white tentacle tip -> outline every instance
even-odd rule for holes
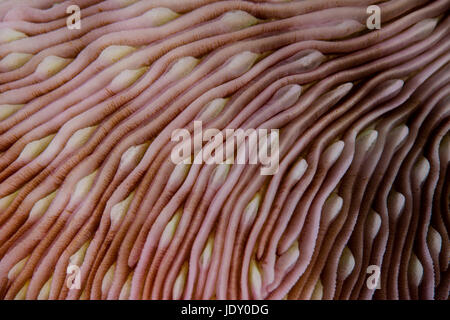
[[[336,193],[332,193],[325,202],[322,211],[323,218],[323,223],[327,226],[332,222],[333,222],[341,210],[343,206],[343,198],[341,197]]]
[[[0,31],[0,43],[5,43],[29,37],[24,33],[10,28],[1,28]]]
[[[188,174],[191,167],[191,164],[186,164],[182,162],[176,165],[169,178],[167,184],[169,186],[173,186],[178,185],[182,182],[184,181]]]
[[[16,112],[24,106],[23,104],[3,104],[5,105],[0,105],[0,121],[1,121],[7,118]]]
[[[296,103],[300,96],[302,91],[302,87],[300,85],[296,84],[291,84],[280,88],[276,92],[270,100],[268,104],[275,104],[275,103],[279,104],[283,106],[283,109],[286,109],[290,107]]]
[[[408,136],[409,132],[409,128],[404,124],[403,124],[399,126],[390,131],[387,141],[393,141],[393,144],[394,142],[396,146],[399,146],[405,139]]]
[[[370,129],[363,132],[357,137],[356,144],[356,148],[360,149],[362,152],[366,152],[373,146],[376,141],[378,136],[378,132],[376,130]]]
[[[430,164],[428,160],[424,157],[419,157],[421,158],[417,161],[415,165],[413,174],[418,183],[421,184],[424,182],[428,175],[430,170]]]
[[[213,250],[214,246],[214,236],[212,233],[208,238],[206,245],[200,257],[200,262],[199,260],[200,266],[201,268],[206,269],[209,264],[211,260]]]
[[[55,135],[56,134],[51,134],[41,139],[33,141],[27,144],[19,156],[19,159],[27,161],[31,160],[35,158],[41,153],[45,150],[52,140]]]
[[[322,154],[323,160],[326,164],[331,166],[331,165],[335,163],[340,156],[343,150],[345,145],[344,141],[340,140],[339,140],[330,145]]]
[[[188,272],[188,264],[189,263],[185,262],[182,267],[179,274],[176,279],[173,288],[172,292],[172,296],[173,300],[177,300],[181,299],[184,289]]]
[[[315,287],[314,288],[313,292],[311,296],[311,300],[322,300],[323,296],[323,285],[321,280],[319,279],[316,283]]]
[[[67,66],[72,60],[73,59],[67,59],[56,56],[51,55],[46,57],[42,61],[38,66],[35,72],[45,77],[49,77],[54,75],[56,74]]]
[[[109,63],[113,63],[119,60],[125,56],[135,51],[137,49],[135,48],[130,46],[122,45],[111,45],[103,50],[98,58]]]
[[[38,295],[37,300],[48,300],[50,293],[52,278],[51,276],[45,283],[41,289]]]
[[[97,170],[96,170],[90,174],[89,175],[84,177],[78,182],[72,195],[68,206],[70,207],[75,205],[79,203],[88,193],[92,186],[96,175],[97,174]]]
[[[152,26],[159,26],[171,21],[175,19],[180,15],[168,8],[162,7],[157,7],[159,8],[154,8],[150,10],[143,15],[150,20]]]
[[[250,263],[249,272],[251,291],[254,299],[262,299],[262,284],[263,282],[261,272],[259,267],[254,259],[252,259]]]
[[[183,210],[182,208],[179,208],[175,213],[171,219],[167,224],[161,235],[159,245],[160,248],[164,248],[168,246],[174,235],[181,217]]]
[[[246,207],[242,216],[242,222],[243,226],[247,226],[251,224],[254,220],[258,211],[260,205],[261,199],[261,195],[258,191]]]
[[[345,280],[352,272],[355,266],[355,261],[354,257],[352,253],[348,247],[345,247],[340,258],[338,266],[338,275],[340,280]]]
[[[31,280],[27,280],[23,287],[21,288],[14,298],[14,300],[25,300],[29,285],[30,281]]]
[[[12,71],[21,67],[30,60],[33,56],[32,54],[24,53],[13,52],[4,57],[0,62],[0,70],[4,72]]]
[[[291,170],[292,177],[293,181],[298,181],[302,178],[308,167],[308,164],[306,160],[302,158],[295,163]]]
[[[414,253],[412,253],[410,258],[408,270],[408,277],[411,284],[416,287],[419,286],[422,280],[423,276],[423,268],[422,264],[418,258]]]
[[[19,275],[26,263],[29,257],[29,255],[14,265],[9,271],[7,276],[9,280],[13,280],[14,279]]]
[[[223,98],[216,98],[211,101],[205,105],[205,106],[198,117],[197,120],[202,121],[208,121],[216,117],[222,111],[226,104],[228,100],[229,99]]]
[[[394,190],[392,190],[388,197],[388,211],[389,215],[392,219],[397,220],[400,216],[404,208],[406,199],[404,195]]]
[[[373,240],[377,235],[380,229],[382,220],[379,214],[373,210],[371,210],[368,215],[367,217],[366,224],[366,234],[369,239]]]
[[[248,51],[244,51],[232,57],[226,66],[227,71],[232,75],[237,77],[249,70],[260,56],[260,54],[255,53]]]
[[[128,69],[124,70],[115,77],[111,82],[109,86],[109,87],[112,91],[116,93],[120,91],[125,89],[130,86],[134,83],[146,72],[148,68],[146,67],[140,67],[142,68],[134,69]]]
[[[102,281],[102,285],[101,288],[102,294],[106,295],[111,287],[114,278],[115,268],[115,264],[116,263],[112,264],[106,273]]]
[[[222,16],[221,21],[222,22],[232,30],[238,30],[249,27],[258,23],[260,20],[248,13],[244,11],[240,10],[233,10],[235,11],[230,11],[226,13]]]
[[[119,3],[120,5],[121,3],[122,7],[125,7],[135,3],[140,0],[117,0]]]
[[[441,252],[442,246],[442,237],[439,232],[432,227],[430,226],[427,236],[427,244],[429,248],[433,253],[437,255]]]
[[[95,130],[97,126],[91,126],[89,127],[83,128],[76,131],[70,138],[66,144],[65,148],[69,150],[73,150],[78,147],[82,146],[83,144],[87,142],[90,137]]]
[[[85,255],[90,244],[91,240],[88,240],[69,258],[69,263],[73,265],[81,266],[84,260]]]
[[[123,218],[128,210],[134,195],[134,192],[131,192],[127,198],[120,202],[114,205],[110,213],[111,224],[111,228],[115,228],[120,222]]]
[[[213,183],[223,183],[228,175],[231,165],[232,164],[222,163],[220,164],[218,164],[214,171],[214,174],[212,180]]]
[[[428,34],[432,32],[436,27],[439,21],[439,18],[428,18],[430,19],[426,19],[422,20],[415,24],[416,27],[418,27],[422,34]]]
[[[19,191],[19,190],[16,191],[2,198],[0,198],[0,210],[6,210],[12,202],[16,197]]]
[[[43,198],[36,202],[34,206],[32,208],[29,214],[28,221],[30,222],[34,222],[44,215],[56,195],[58,190],[56,190],[47,196]]]
[[[441,158],[448,159],[450,158],[450,135],[448,134],[446,135],[445,135],[441,141],[439,148],[439,155]],[[0,111],[1,113],[1,109]]]
[[[167,77],[170,79],[178,79],[185,76],[191,72],[197,65],[200,61],[200,60],[194,57],[190,56],[186,56],[179,59],[172,65],[167,73]]]
[[[132,146],[124,152],[122,156],[120,161],[119,170],[125,166],[131,165],[132,166],[137,166],[140,161],[144,155],[150,144],[150,142],[148,142],[136,146]]]

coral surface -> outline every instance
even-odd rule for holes
[[[0,299],[448,299],[450,282],[449,258],[450,134],[450,0],[312,0],[284,1],[138,0],[8,0],[0,2]],[[274,172],[264,173],[268,163],[250,161],[251,153],[262,149],[263,141],[276,164]],[[256,147],[246,132],[270,132]],[[179,162],[173,161],[181,146],[193,147]],[[210,135],[199,137],[196,124]],[[181,132],[192,137],[184,141],[176,134]],[[226,142],[232,144],[226,151],[217,149]],[[240,141],[237,132],[245,134]]]

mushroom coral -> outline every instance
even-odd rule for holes
[[[450,286],[449,247],[450,73],[450,0],[302,0],[298,1],[126,0],[8,0],[0,2],[0,299],[448,299]],[[279,167],[273,175],[260,174],[263,163],[201,162],[201,151],[194,149],[186,162],[173,163],[171,155],[178,145],[172,135],[179,128],[195,135],[195,122],[221,136],[228,130],[277,130]],[[369,5],[380,8],[381,28],[368,28]],[[69,6],[80,7],[80,28],[68,28]],[[214,137],[200,140],[202,150],[216,146]],[[238,152],[251,152],[247,141],[235,146]]]

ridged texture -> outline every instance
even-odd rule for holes
[[[12,0],[0,2],[0,299],[448,299],[450,282],[449,258],[450,63],[450,0],[305,0],[301,1],[119,0]],[[279,171],[273,175],[260,175],[260,164],[173,164],[170,155],[177,142],[171,141],[172,131],[183,128],[193,132],[195,119],[203,121],[203,129],[279,129]],[[381,30],[366,29],[367,7],[374,4],[381,6]],[[77,4],[81,9],[81,30],[66,28],[66,7]],[[367,285],[372,265],[380,268],[379,289]],[[67,283],[78,266],[80,288],[68,287]]]

